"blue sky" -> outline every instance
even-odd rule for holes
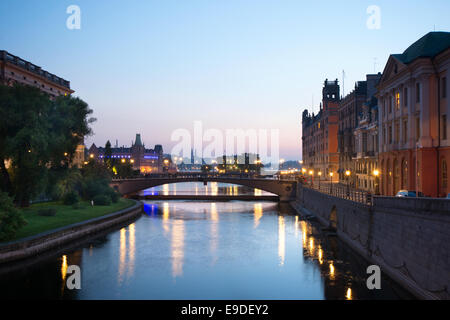
[[[135,134],[140,132],[147,146],[161,143],[168,152],[174,143],[170,141],[170,135],[177,127],[192,130],[194,120],[202,120],[204,128],[231,129],[280,129],[280,156],[289,159],[301,159],[301,111],[314,103],[313,110],[317,113],[324,78],[342,80],[342,69],[346,72],[345,85],[346,94],[354,86],[354,82],[365,78],[365,74],[382,71],[390,53],[401,53],[411,44],[429,31],[450,31],[450,2],[446,0],[424,1],[415,0],[381,1],[337,1],[233,0],[225,1],[203,0],[114,1],[60,0],[39,1],[1,0],[0,5],[0,47],[70,81],[75,94],[89,103],[97,120],[93,127],[95,134],[85,140],[88,147],[93,142],[102,146],[109,138],[113,143],[117,138],[120,145],[129,145]],[[81,30],[66,29],[66,8],[73,3],[81,8]],[[369,30],[365,24],[369,16],[366,11],[371,4],[381,8],[381,30]]]

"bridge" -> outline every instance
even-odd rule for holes
[[[201,182],[205,184],[212,182],[232,184],[240,185],[252,188],[256,188],[268,192],[275,194],[279,197],[279,201],[284,202],[295,200],[297,187],[297,182],[290,180],[281,180],[247,177],[224,176],[216,175],[194,174],[184,174],[182,175],[172,175],[123,179],[113,179],[110,185],[119,192],[124,195],[132,195],[139,191],[149,188],[167,184],[187,182]],[[198,196],[198,200],[201,200],[201,196]]]

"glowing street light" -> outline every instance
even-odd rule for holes
[[[319,191],[320,189],[320,183],[322,172],[320,171],[318,172],[319,180]]]
[[[380,173],[378,169],[376,169],[373,172],[374,177],[375,175],[375,194],[378,195],[379,195],[379,177]]]
[[[315,171],[311,170],[309,172],[310,177],[311,187],[313,186],[313,176],[314,172]]]
[[[346,170],[345,173],[347,181],[347,196],[350,196],[349,178],[351,174],[351,171],[350,170]]]
[[[332,194],[333,181],[332,181],[334,173],[332,172],[329,173],[331,182],[330,187],[330,193]]]

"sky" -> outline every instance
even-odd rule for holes
[[[203,129],[254,129],[279,130],[280,157],[295,160],[301,159],[301,113],[305,109],[318,113],[324,79],[341,80],[345,69],[344,94],[349,93],[356,81],[364,80],[367,73],[382,72],[390,53],[401,53],[411,44],[430,31],[450,31],[450,0],[425,1],[421,0],[371,1],[357,0],[335,1],[267,0],[127,0],[69,0],[1,0],[0,5],[0,48],[31,62],[69,81],[74,93],[89,104],[97,121],[92,126],[94,134],[85,139],[86,145],[103,145],[108,141],[129,146],[139,132],[147,148],[161,143],[167,153],[176,143],[170,139],[176,129],[186,129],[193,133],[194,121],[201,121]],[[70,15],[66,11],[70,5],[77,5],[81,10],[80,29],[67,29],[66,22]],[[366,10],[374,4],[380,9],[379,29],[368,28],[367,21],[374,16]]]

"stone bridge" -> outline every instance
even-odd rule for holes
[[[215,176],[199,176],[190,176],[172,177],[168,176],[164,177],[152,177],[128,179],[115,179],[111,182],[111,186],[123,195],[129,195],[145,189],[162,185],[167,184],[187,182],[201,182],[205,183],[212,182],[224,183],[240,185],[258,189],[278,195],[281,202],[285,202],[295,200],[296,196],[297,185],[297,181],[253,178],[227,177]]]

